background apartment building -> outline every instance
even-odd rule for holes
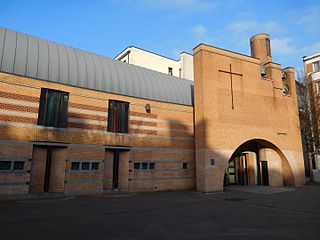
[[[193,57],[190,53],[184,52],[180,53],[180,59],[178,60],[173,59],[133,46],[129,46],[117,55],[114,59],[131,64],[149,69],[178,77],[183,78],[194,81],[193,64]]]
[[[308,56],[303,57],[304,66],[306,75],[306,80],[311,83],[311,87],[308,88],[310,100],[309,104],[312,112],[311,117],[314,119],[311,119],[312,125],[312,133],[315,139],[319,140],[319,124],[320,102],[319,96],[320,98],[320,52],[315,54]],[[318,141],[315,141],[314,145],[315,151],[315,157],[311,168],[313,168],[313,177],[314,181],[320,182],[320,159]]]

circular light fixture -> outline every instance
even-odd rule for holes
[[[151,108],[150,104],[146,104],[145,107],[147,113],[150,113],[151,112]]]

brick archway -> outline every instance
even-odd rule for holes
[[[244,152],[245,154],[252,153],[256,155],[256,160],[257,181],[252,181],[252,170],[251,173],[251,181],[248,180],[250,175],[250,168],[252,168],[252,165],[248,164],[248,159],[245,160],[246,163],[245,170],[247,172],[245,176],[246,179],[241,182],[241,184],[249,185],[253,183],[253,182],[258,185],[283,186],[295,186],[295,181],[294,176],[291,168],[289,162],[283,152],[274,144],[269,141],[261,139],[253,139],[245,142],[238,146],[232,154],[229,159],[226,159],[225,165],[226,173],[224,179],[224,183],[226,183],[226,175],[228,174],[228,170],[229,162],[235,159],[240,156],[244,156]],[[264,184],[262,177],[262,170],[261,163],[265,163],[268,168],[268,184]],[[240,160],[243,161],[243,159]]]

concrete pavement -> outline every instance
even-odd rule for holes
[[[102,196],[45,200],[11,201],[0,202],[0,240],[45,239],[132,239],[258,239],[319,239],[320,233],[320,186],[306,186],[301,188],[269,194],[254,193],[235,188],[227,188],[224,193],[203,194],[191,191],[144,193],[113,196],[103,195]]]

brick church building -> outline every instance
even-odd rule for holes
[[[203,192],[222,191],[225,185],[240,185],[301,186],[305,181],[294,74],[292,67],[282,69],[279,64],[272,62],[269,36],[265,34],[256,35],[250,39],[252,57],[202,44],[193,49],[194,82],[45,40],[0,27],[0,196],[29,196],[45,194],[64,194],[69,195],[92,194],[117,191],[130,192],[194,189]]]

